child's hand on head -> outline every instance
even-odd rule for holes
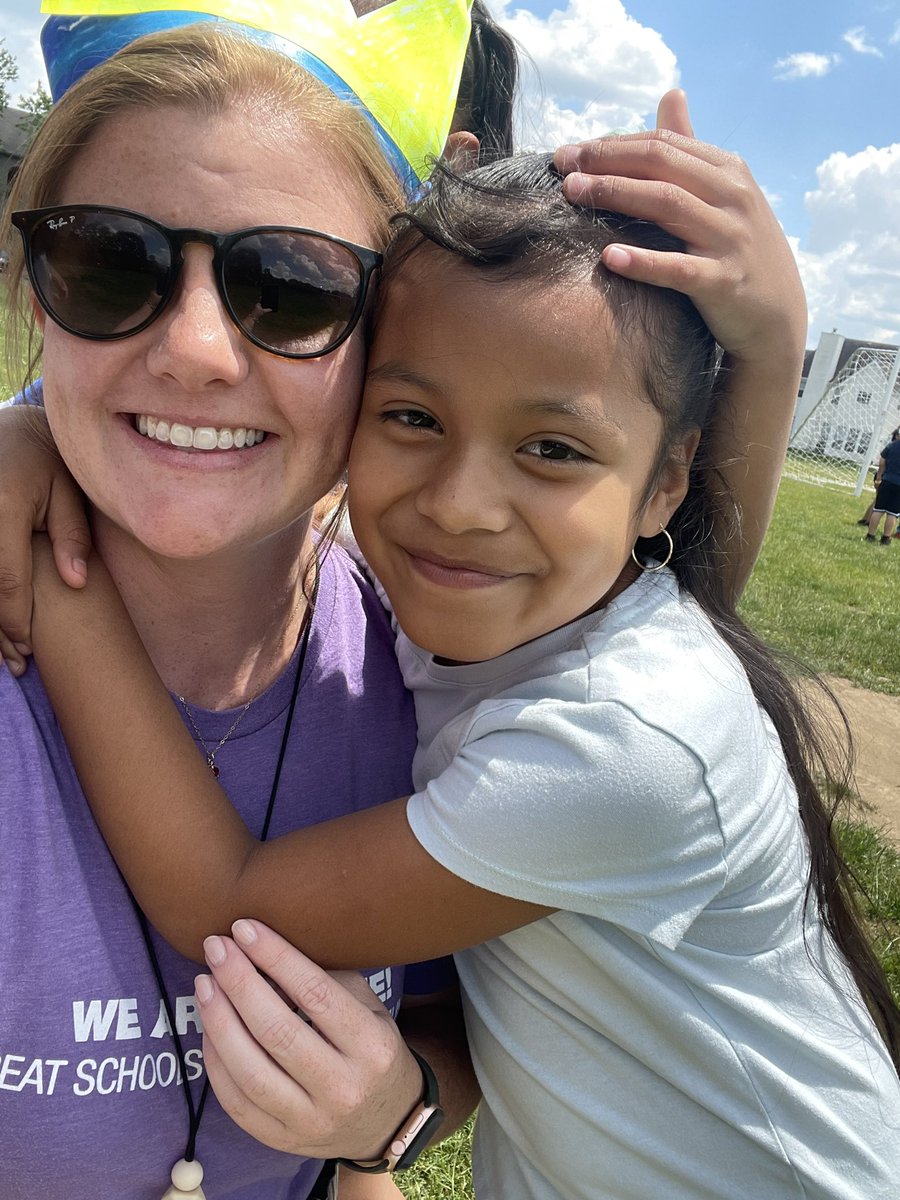
[[[30,652],[33,593],[32,588],[32,535],[35,530],[46,530],[53,547],[53,555],[59,575],[70,587],[82,587],[86,579],[86,564],[91,541],[82,495],[56,453],[43,409],[22,405],[0,411],[0,654],[16,675],[25,670],[25,656]]]
[[[656,223],[685,242],[685,254],[646,250],[622,244],[608,247],[603,255],[604,266],[624,276],[683,292],[691,297],[723,349],[736,361],[751,364],[771,361],[780,352],[788,359],[804,352],[808,310],[795,260],[777,218],[741,158],[694,139],[683,91],[672,91],[660,101],[657,130],[603,138],[558,150],[554,163],[566,176],[564,191],[572,202],[618,212]]]

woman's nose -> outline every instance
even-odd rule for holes
[[[201,245],[187,246],[176,292],[168,304],[166,310],[148,331],[153,339],[148,355],[148,364],[151,374],[174,379],[187,389],[197,390],[213,383],[235,385],[245,378],[249,368],[250,345],[229,317],[218,290],[212,264],[212,248]]]

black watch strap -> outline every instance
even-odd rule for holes
[[[440,1105],[438,1084],[432,1069],[425,1059],[410,1047],[410,1052],[416,1060],[421,1070],[424,1086],[423,1098],[414,1108],[392,1137],[382,1157],[372,1161],[362,1161],[339,1158],[333,1161],[357,1172],[379,1174],[402,1170],[411,1167],[434,1135],[445,1117]]]
[[[337,1160],[325,1160],[321,1170],[306,1200],[328,1200],[335,1195],[337,1164]]]

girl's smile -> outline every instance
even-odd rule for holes
[[[371,355],[367,387],[350,461],[350,509],[354,532],[367,559],[391,597],[399,621],[413,641],[441,657],[465,662],[491,658],[573,620],[622,590],[633,577],[628,563],[635,538],[655,535],[682,498],[686,484],[685,459],[666,465],[649,498],[645,495],[660,445],[663,420],[644,394],[597,284],[493,280],[431,248],[418,252],[386,286]]]
[[[418,552],[406,547],[406,552],[414,569],[426,579],[441,586],[457,588],[478,588],[495,586],[516,577],[520,572],[504,571],[492,566],[453,560],[444,558],[429,549]]]

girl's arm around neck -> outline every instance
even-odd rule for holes
[[[208,769],[149,660],[109,576],[96,556],[91,561],[87,588],[76,593],[59,583],[46,542],[35,546],[35,655],[86,795],[110,849],[147,917],[180,952],[203,962],[202,940],[209,934],[227,932],[235,920],[249,916],[264,921],[326,968],[361,967],[425,960],[475,944],[544,916],[550,910],[474,887],[440,866],[418,843],[406,820],[406,799],[400,799],[260,843],[249,832]]]

